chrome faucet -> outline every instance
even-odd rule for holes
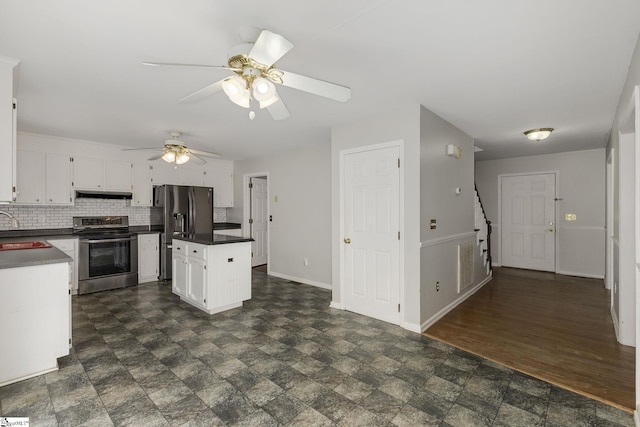
[[[20,226],[18,219],[16,217],[9,213],[4,211],[0,211],[0,214],[5,215],[12,220],[14,229],[15,228],[19,228]]]

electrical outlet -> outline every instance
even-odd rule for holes
[[[437,281],[435,285],[436,291],[437,292],[439,292],[440,286],[439,281]]]

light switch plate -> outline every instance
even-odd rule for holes
[[[566,214],[565,215],[565,221],[576,221],[577,217],[577,215],[575,214],[568,213]]]

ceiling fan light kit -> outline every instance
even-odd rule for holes
[[[539,128],[535,129],[532,129],[524,132],[524,134],[529,140],[536,141],[540,141],[545,139],[549,137],[551,133],[554,129],[552,128]]]
[[[142,62],[146,65],[163,66],[205,67],[231,71],[236,74],[223,79],[182,98],[179,102],[195,102],[215,93],[222,89],[232,102],[244,108],[250,109],[254,98],[258,103],[260,109],[266,108],[274,120],[280,120],[288,118],[290,114],[284,103],[277,93],[274,83],[300,90],[341,102],[346,102],[351,96],[351,90],[347,87],[277,69],[274,64],[293,48],[293,44],[283,36],[266,30],[260,30],[254,27],[246,27],[240,31],[244,43],[233,47],[229,51],[228,66],[220,66],[200,64],[188,64],[153,62]],[[255,111],[250,111],[249,118],[254,119]]]
[[[198,150],[190,149],[180,140],[178,138],[182,133],[178,131],[171,131],[170,134],[172,139],[165,140],[161,153],[150,158],[147,160],[156,160],[161,159],[168,163],[173,163],[175,167],[187,163],[193,157],[197,163],[206,164],[206,161],[202,157],[222,158],[222,156],[216,153],[209,152]],[[124,151],[147,150],[158,150],[155,148],[136,148],[132,149],[124,149]]]

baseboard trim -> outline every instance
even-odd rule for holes
[[[570,276],[599,279],[604,279],[604,275],[600,275],[584,273],[575,272],[569,271],[560,270],[556,272],[558,274]]]
[[[267,274],[276,277],[287,280],[296,282],[313,286],[328,290],[332,290],[332,285],[324,283],[296,277],[280,273],[277,273],[269,270]]]
[[[620,343],[621,342],[620,337],[619,329],[618,320],[616,312],[612,309],[610,309],[610,313],[611,315],[615,333],[617,341]]]
[[[401,325],[401,327],[409,331],[414,332],[419,334],[422,332],[421,329],[420,325],[411,323],[403,322]]]
[[[428,319],[420,325],[420,332],[423,332],[443,317],[449,312],[459,305],[476,292],[492,279],[492,271],[487,277],[473,287],[467,292],[459,298],[454,301],[436,313],[435,315]]]
[[[329,308],[330,307],[331,308],[342,310],[344,310],[344,308],[342,304],[338,302],[332,301],[331,300]]]
[[[634,424],[636,427],[640,427],[640,417],[639,412],[640,408],[636,407],[636,409],[633,414]]]

